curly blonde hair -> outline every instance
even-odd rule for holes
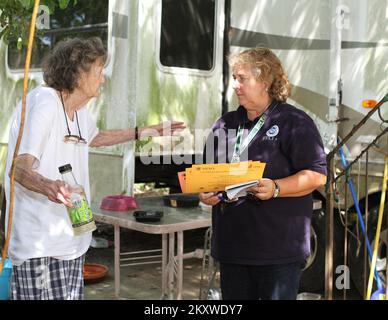
[[[268,93],[270,97],[278,101],[285,102],[291,94],[291,85],[279,59],[269,48],[253,48],[252,49],[248,49],[240,53],[234,55],[229,58],[230,65],[234,69],[237,67],[246,67],[251,68],[252,73],[258,81],[263,81],[268,83]]]

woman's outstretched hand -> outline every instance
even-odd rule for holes
[[[153,136],[151,137],[166,136],[171,136],[181,131],[186,128],[184,122],[174,121],[165,121],[167,122],[163,122],[156,125],[146,126],[148,127],[139,128],[139,137],[146,137]]]

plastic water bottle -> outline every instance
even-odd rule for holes
[[[72,171],[72,168],[70,164],[66,164],[66,165],[59,167],[59,171],[62,175],[62,179],[71,193],[70,198],[70,202],[72,203],[72,207],[67,209],[68,213],[73,229],[74,235],[81,235],[96,230],[96,226],[93,218],[93,214],[90,208],[86,198],[83,186],[79,185],[76,180]]]

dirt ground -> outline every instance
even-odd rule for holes
[[[124,267],[121,268],[121,286],[120,299],[137,300],[157,300],[161,298],[162,287],[161,270],[161,264],[147,264],[149,265]],[[109,268],[108,273],[100,282],[85,284],[85,300],[115,300],[114,275],[114,268],[113,227],[105,224],[98,224],[98,228],[92,236],[105,239],[111,244],[108,248],[90,248],[86,255],[86,263],[97,263],[105,265]],[[183,274],[183,287],[182,298],[186,300],[197,300],[199,297],[202,266],[202,259],[194,258],[184,259]],[[121,229],[120,235],[121,241],[121,251],[136,251],[161,248],[161,235],[152,235],[126,229]],[[205,237],[206,228],[201,229],[184,231],[184,252],[190,252],[196,249],[203,249]],[[351,284],[352,290],[347,291],[347,300],[363,300]],[[343,292],[334,291],[334,300],[343,300]],[[325,292],[317,292],[323,297]]]
[[[108,248],[96,248],[90,247],[86,255],[86,263],[96,263],[108,266],[108,273],[103,279],[98,282],[90,283],[85,283],[85,300],[116,300],[114,284],[114,251],[113,244],[114,238],[112,226],[104,224],[97,224],[98,228],[93,234],[94,237],[107,240],[110,245]],[[161,270],[161,264],[150,264],[141,266],[121,267],[121,286],[120,299],[127,300],[157,300],[161,298],[162,287]],[[197,300],[199,297],[202,266],[202,259],[194,258],[184,259],[183,266],[183,285],[182,298],[186,300]],[[121,251],[138,251],[150,249],[161,249],[161,236],[142,233],[126,229],[121,229],[120,235],[121,241]],[[196,249],[203,249],[204,245],[204,239],[206,228],[201,229],[184,231],[184,252],[190,252]],[[351,284],[351,289],[347,293],[347,300],[362,300],[362,298],[358,293],[353,284]],[[334,291],[334,300],[343,300],[343,292]],[[325,292],[316,292],[323,297]]]
[[[121,268],[121,287],[120,298],[134,300],[155,300],[160,299],[162,283],[160,264],[147,264],[149,265],[124,267]],[[113,245],[107,248],[90,248],[86,255],[86,263],[97,263],[105,265],[109,268],[108,274],[99,282],[85,284],[85,300],[112,300],[116,299],[114,295],[114,250]],[[120,235],[121,241],[121,251],[136,251],[161,248],[161,235],[151,235],[125,229],[121,229]],[[202,264],[202,259],[194,258],[184,259],[183,280],[183,290],[182,295],[183,299],[198,299],[199,295]],[[204,237],[206,228],[184,232],[185,244],[184,252],[190,252],[204,246]],[[103,238],[113,244],[113,227],[99,223],[98,230],[93,233],[94,237]]]

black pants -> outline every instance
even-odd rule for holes
[[[254,300],[258,299],[267,300],[295,300],[298,292],[301,272],[304,263],[299,262],[294,263],[274,265],[257,266],[220,263],[220,271],[222,298],[225,300]]]

